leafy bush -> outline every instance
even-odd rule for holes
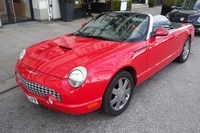
[[[111,10],[114,11],[120,11],[121,1],[122,0],[112,0],[111,3]],[[127,10],[125,11],[131,11],[132,5],[132,0],[127,0]]]
[[[174,6],[181,0],[163,0],[163,5],[168,6]]]
[[[132,0],[128,0],[127,3],[127,11],[131,11],[132,7]]]
[[[77,5],[75,2],[74,8],[82,8],[82,4],[78,3]]]
[[[156,0],[149,0],[149,2],[147,3],[151,4],[155,4]]]

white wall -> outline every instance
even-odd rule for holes
[[[47,0],[32,0],[33,8],[34,15],[34,19],[39,20],[47,20],[49,18],[48,9]]]
[[[33,8],[38,9],[47,9],[47,0],[33,0],[32,3],[33,4]]]
[[[59,4],[59,0],[52,0],[52,18],[55,19],[61,18],[60,9]]]
[[[43,10],[47,10],[45,12],[48,14],[46,15],[47,17],[45,18],[50,20],[53,19],[57,19],[61,18],[59,3],[59,0],[32,0],[33,5],[33,9],[34,11],[37,10],[37,12],[34,12],[35,19],[41,16],[41,14],[40,12],[44,12],[45,11]],[[42,15],[43,17],[44,15],[44,13]],[[51,6],[52,4],[52,8]],[[44,17],[43,18],[44,20]]]

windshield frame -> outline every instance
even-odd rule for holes
[[[109,13],[103,13],[97,16],[92,19],[77,31],[73,34],[76,36],[80,36],[88,38],[93,38],[102,40],[115,41],[123,42],[136,41],[146,40],[148,34],[150,22],[150,16],[147,14],[132,12],[113,12]],[[139,28],[136,30],[140,30],[140,32],[142,31],[141,35],[137,36],[139,37],[133,36],[138,34],[134,34],[133,33],[135,29],[134,28]],[[143,25],[141,24],[145,25],[139,27],[139,25]],[[133,28],[133,29],[128,30],[130,29],[128,28]],[[138,24],[138,25],[135,24],[139,23]],[[111,31],[113,30],[114,32]],[[138,32],[139,35],[139,31]]]
[[[182,10],[200,10],[200,0],[182,0],[178,3],[177,4],[175,7],[175,9]]]

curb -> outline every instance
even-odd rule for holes
[[[4,93],[12,89],[17,87],[18,86],[16,82],[15,77],[14,77],[12,78],[11,78],[7,80],[0,82],[0,94]]]

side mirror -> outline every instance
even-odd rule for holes
[[[167,29],[161,28],[159,28],[155,30],[154,35],[155,36],[165,36],[169,34],[169,31]]]

